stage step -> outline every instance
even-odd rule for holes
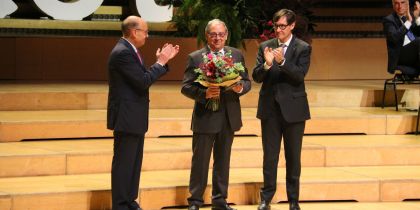
[[[302,169],[300,199],[304,201],[351,200],[370,202],[386,201],[391,202],[397,202],[406,199],[420,199],[420,166],[385,166],[375,167],[311,167]],[[110,209],[110,173],[100,174],[52,176],[10,178],[0,178],[1,203],[0,209],[21,209],[56,209],[58,205],[62,209]],[[142,173],[140,197],[143,209],[159,209],[166,206],[187,205],[189,170],[168,170],[166,171],[147,171]],[[262,184],[262,168],[247,168],[245,169],[231,169],[229,192],[229,197],[228,201],[237,204],[257,204],[259,200],[259,189]],[[285,170],[280,167],[278,175],[278,190],[273,201],[285,201]],[[207,190],[204,197],[206,204],[210,202],[211,193]]]
[[[106,129],[106,110],[59,110],[57,111],[0,111],[0,142],[20,141],[26,139],[82,138],[95,137],[112,137],[112,132]],[[415,131],[417,112],[397,111],[390,107],[385,109],[369,107],[311,107],[311,119],[307,123],[305,134],[347,134],[351,133],[362,134],[404,134]],[[148,137],[179,136],[192,135],[190,128],[192,109],[150,109],[149,131],[145,134]],[[257,108],[242,108],[243,128],[235,134],[242,135],[260,135],[260,122],[256,117]]]
[[[42,141],[0,143],[0,177],[14,177],[48,175],[67,175],[97,173],[106,173],[110,172],[113,149],[113,139],[102,139],[100,140],[76,140]],[[420,136],[410,135],[338,135],[336,136],[304,136],[304,140],[302,152],[302,167],[368,166],[415,165],[420,165]],[[191,136],[187,138],[147,138],[145,142],[143,167],[143,171],[190,169],[192,150]],[[260,137],[235,137],[232,151],[231,168],[262,168],[262,145]],[[284,154],[281,150],[279,167],[284,167]]]
[[[38,82],[0,82],[0,111],[63,110],[106,109],[108,93],[108,86],[106,82],[80,82],[76,83]],[[382,101],[383,85],[384,80],[373,80],[359,81],[307,81],[307,86],[308,99],[311,107],[367,107],[380,106]],[[170,108],[192,108],[194,102],[180,93],[181,82],[159,82],[151,87],[150,92],[150,107],[155,109]],[[417,107],[419,102],[419,92],[418,85],[398,85],[399,103],[403,102],[409,107]],[[261,84],[252,83],[252,90],[241,98],[241,104],[243,108],[256,108]],[[392,91],[387,91],[386,104],[390,106],[394,105]]]
[[[380,210],[403,210],[401,209],[408,210],[419,210],[420,202],[410,201],[412,202],[350,202],[301,202],[300,207],[305,210]],[[253,210],[257,209],[258,205],[232,205],[233,208],[240,210]],[[289,209],[289,206],[286,202],[281,204],[272,204],[270,209],[277,210],[284,210]],[[181,210],[181,209],[185,210],[187,208],[176,207],[167,209],[176,210]],[[199,209],[209,210],[212,208],[209,206],[205,206]]]

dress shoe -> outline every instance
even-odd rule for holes
[[[237,210],[231,207],[227,204],[223,205],[225,206],[213,206],[213,204],[211,209],[214,210]]]
[[[301,210],[299,205],[297,201],[295,202],[290,202],[289,205],[289,210]]]
[[[130,203],[129,208],[131,210],[142,210],[142,208],[140,208],[139,204],[137,202],[133,201],[134,202]]]
[[[199,206],[198,206],[194,204],[190,205],[189,204],[188,210],[199,210]]]
[[[261,201],[260,205],[258,206],[258,210],[270,210],[271,208],[270,203],[265,201]]]

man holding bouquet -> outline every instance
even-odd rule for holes
[[[228,30],[224,22],[217,19],[208,22],[205,30],[207,45],[201,49],[189,54],[187,65],[184,75],[183,84],[181,92],[186,96],[194,100],[195,102],[192,119],[191,128],[193,132],[193,152],[189,188],[191,195],[188,200],[190,210],[198,210],[200,206],[204,204],[203,195],[207,185],[209,163],[212,150],[214,162],[213,166],[212,187],[212,210],[234,210],[227,203],[227,199],[229,175],[231,149],[233,141],[234,132],[239,130],[242,126],[241,115],[241,110],[239,98],[250,90],[251,86],[245,65],[243,56],[239,50],[225,45],[228,35]]]
[[[299,197],[300,176],[301,170],[301,154],[302,140],[305,127],[305,123],[310,117],[307,95],[305,91],[305,87],[304,78],[308,71],[310,63],[311,46],[305,42],[297,38],[292,34],[295,24],[296,17],[294,11],[283,9],[274,14],[273,20],[276,37],[260,44],[255,67],[252,76],[255,82],[263,84],[260,91],[257,113],[257,116],[261,121],[263,153],[263,167],[264,185],[260,192],[261,200],[258,210],[269,210],[271,201],[276,191],[277,171],[281,141],[283,137],[286,165],[286,187],[290,210],[301,210],[298,203]]]

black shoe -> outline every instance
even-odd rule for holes
[[[190,204],[192,205],[189,205],[188,210],[199,210],[199,206],[194,204]]]
[[[265,201],[261,201],[260,205],[258,206],[257,210],[270,210],[271,208],[270,203]]]
[[[130,203],[129,209],[132,210],[142,210],[142,208],[140,208],[139,204],[137,202],[133,201],[134,202]]]
[[[214,210],[237,210],[231,207],[227,204],[223,205],[225,206],[214,206],[213,204],[211,209]]]
[[[299,205],[297,201],[293,202],[290,202],[289,205],[289,210],[301,210]]]

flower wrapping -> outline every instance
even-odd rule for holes
[[[207,54],[203,53],[203,63],[200,64],[199,67],[194,70],[198,75],[197,79],[195,81],[206,87],[210,86],[229,87],[234,85],[241,80],[240,72],[245,72],[245,67],[239,62],[233,63],[232,53],[230,50],[223,55],[214,55],[211,53]],[[206,104],[206,108],[216,112],[219,108],[220,98],[210,98]]]

